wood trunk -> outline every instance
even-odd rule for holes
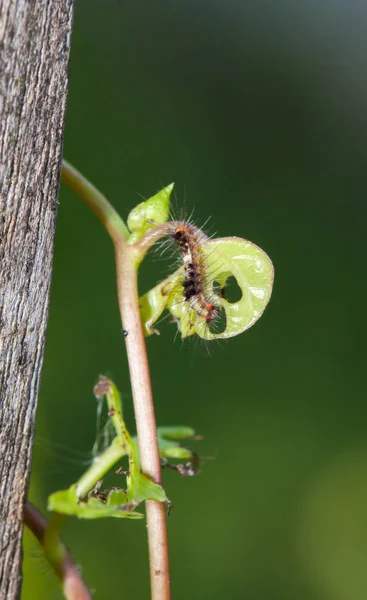
[[[55,227],[58,202],[59,176],[62,154],[63,132],[68,82],[68,69],[72,16],[72,0],[0,0],[0,599],[15,600],[20,597],[22,552],[21,548],[23,511],[29,477],[35,416],[47,325]]]

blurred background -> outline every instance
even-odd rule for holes
[[[65,134],[65,157],[101,189],[125,218],[133,206],[175,180],[175,204],[194,211],[199,226],[211,215],[211,232],[244,237],[261,246],[272,258],[276,270],[273,297],[261,320],[246,333],[224,343],[211,342],[209,358],[197,344],[175,338],[176,326],[164,321],[160,335],[147,339],[158,425],[188,424],[205,437],[194,446],[206,460],[199,477],[183,479],[175,472],[165,473],[165,485],[175,507],[168,521],[174,600],[365,600],[367,592],[367,480],[366,330],[363,317],[367,291],[366,264],[367,4],[359,0],[261,1],[77,0],[75,10],[69,98]],[[45,512],[48,493],[70,486],[86,469],[96,437],[96,402],[91,391],[100,372],[112,376],[123,394],[127,423],[135,431],[130,386],[117,302],[112,245],[102,226],[75,195],[61,187],[50,317],[38,415],[30,497]],[[149,599],[149,587],[145,521],[109,520],[87,522],[69,518],[63,534],[96,598]],[[38,547],[26,535],[23,600],[62,598],[61,593]],[[167,273],[165,264],[148,261],[141,270],[140,288],[143,293]]]

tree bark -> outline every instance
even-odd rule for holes
[[[49,303],[49,297],[63,136],[63,130],[67,91],[72,12],[72,0],[0,0],[0,465],[0,599],[12,600],[19,598],[21,583],[21,547],[23,510],[29,477],[36,405],[42,364]]]

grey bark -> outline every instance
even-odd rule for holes
[[[21,583],[21,546],[23,511],[29,476],[35,414],[43,356],[48,310],[59,180],[67,89],[72,13],[72,0],[0,0],[0,600],[14,600],[19,598]]]

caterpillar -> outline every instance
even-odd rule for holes
[[[149,250],[158,242],[159,254],[163,256],[168,246],[175,246],[179,253],[177,269],[140,297],[140,309],[145,334],[150,335],[158,331],[152,328],[166,309],[176,324],[183,339],[196,334],[204,340],[223,339],[235,336],[252,326],[262,314],[270,298],[273,281],[273,267],[270,259],[259,247],[249,241],[235,236],[211,239],[188,220],[176,220],[168,221],[168,199],[172,186],[168,186],[159,194],[142,204],[128,222],[132,234],[128,243],[135,246],[137,266]],[[162,214],[159,213],[160,201],[163,206]]]
[[[175,246],[179,248],[178,269],[174,277],[170,277],[160,285],[160,295],[169,297],[170,311],[174,321],[183,323],[183,318],[186,322],[184,337],[198,332],[198,328],[205,330],[208,327],[212,333],[218,328],[222,328],[222,311],[217,290],[218,286],[215,277],[214,260],[209,257],[205,245],[211,239],[200,229],[187,220],[173,220],[158,225],[149,230],[138,244],[146,249],[163,239],[167,239],[159,244],[161,254],[165,253],[167,246]],[[149,324],[147,328],[150,333],[154,331]],[[155,314],[155,322],[159,314]],[[179,331],[183,331],[179,325]]]
[[[216,323],[216,319],[219,315],[219,308],[215,302],[216,295],[213,291],[213,278],[209,271],[209,267],[203,249],[203,244],[210,239],[201,230],[188,221],[170,221],[160,226],[157,232],[158,237],[166,236],[173,242],[177,243],[181,251],[180,261],[182,277],[176,282],[175,291],[172,291],[172,285],[162,289],[163,294],[174,294],[174,304],[178,305],[183,302],[202,320],[203,327],[204,323],[211,328]],[[189,319],[189,331],[194,325],[189,311],[187,315]]]
[[[207,296],[206,283],[208,275],[205,271],[205,267],[201,251],[201,244],[209,238],[202,231],[192,224],[183,222],[173,222],[169,225],[172,229],[171,237],[177,241],[181,249],[183,256],[184,267],[183,296],[185,301],[188,302],[197,315],[202,317],[209,323],[213,321],[218,313],[218,308]]]

